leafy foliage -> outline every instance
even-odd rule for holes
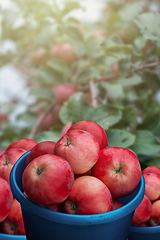
[[[64,125],[71,121],[73,123],[86,119],[95,121],[103,127],[107,134],[110,146],[118,146],[130,148],[137,154],[143,167],[151,164],[160,165],[160,103],[159,99],[160,91],[160,46],[159,42],[160,32],[160,22],[159,5],[157,1],[143,1],[112,0],[104,2],[104,8],[97,21],[89,21],[77,18],[71,13],[77,10],[85,10],[79,1],[63,1],[63,7],[54,2],[38,0],[34,1],[28,0],[23,1],[14,0],[12,9],[1,8],[0,13],[2,17],[1,25],[2,31],[0,43],[3,45],[8,39],[15,44],[15,51],[9,51],[1,54],[1,67],[11,64],[23,74],[26,86],[29,90],[29,96],[33,97],[33,102],[25,106],[25,111],[17,117],[17,121],[23,121],[22,127],[18,123],[16,127],[9,121],[3,121],[0,128],[1,148],[5,148],[10,143],[20,138],[34,138],[39,142],[47,139],[55,141],[59,138]],[[69,84],[76,87],[70,98],[59,100],[52,87],[63,84]],[[7,105],[6,115],[10,116],[19,103],[17,98]],[[157,8],[157,12],[151,11],[153,2]],[[67,90],[57,94],[65,96]]]

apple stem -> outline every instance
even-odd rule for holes
[[[41,175],[42,171],[40,168],[37,168],[37,172],[36,170],[37,175]]]
[[[122,171],[122,167],[118,167],[120,168],[116,169],[116,173],[121,173]]]
[[[66,144],[63,145],[65,146],[70,146],[71,145],[71,141],[68,140]]]
[[[7,165],[11,162],[8,160],[7,160],[2,164]]]

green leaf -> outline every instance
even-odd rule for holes
[[[124,22],[132,21],[139,13],[140,10],[142,6],[142,3],[138,1],[139,2],[135,1],[135,2],[133,1],[132,3],[128,4],[124,4],[122,8],[120,9],[119,14],[121,18]]]
[[[125,86],[133,86],[143,83],[143,78],[141,76],[137,74],[134,74],[130,77],[126,78],[121,78],[119,79],[119,83]]]
[[[156,157],[158,158],[154,158],[147,162],[147,165],[150,166],[155,166],[160,167],[160,157]]]
[[[139,15],[135,21],[135,22],[139,28],[142,33],[144,37],[145,38],[150,40],[157,41],[159,42],[160,36],[160,14],[158,13],[146,12],[148,13],[144,13],[140,15]]]
[[[39,99],[50,99],[54,98],[54,94],[52,90],[46,87],[42,88],[32,88],[29,93],[29,95],[31,95]]]
[[[154,135],[160,134],[160,110],[159,112],[153,113],[154,112],[149,112],[145,114],[143,119],[142,122],[143,123],[140,123],[137,127],[137,129],[145,129],[150,131],[154,134],[156,134]]]
[[[48,60],[47,65],[56,71],[60,73],[67,74],[68,74],[70,69],[69,68],[65,62],[59,59],[54,59],[49,61]]]
[[[65,2],[65,5],[63,11],[62,9],[62,14],[65,15],[72,11],[76,9],[82,8],[78,2],[74,1],[69,1]]]
[[[76,55],[76,56],[80,58],[81,57],[85,56],[86,54],[86,46],[84,42],[80,39],[69,38],[69,40],[68,40],[72,47],[74,52]]]
[[[61,131],[59,130],[54,130],[52,131],[44,131],[36,135],[33,139],[34,140],[38,142],[47,141],[51,141],[56,142],[60,139],[61,135]]]
[[[123,128],[127,129],[126,128],[131,126],[135,124],[137,116],[137,112],[136,108],[131,106],[126,106],[128,107],[125,107],[121,109],[122,113],[122,117],[120,121],[113,127],[118,128]]]
[[[62,79],[61,73],[60,75],[58,72],[57,72],[53,70],[48,67],[49,68],[45,67],[47,68],[43,67],[40,67],[38,72],[37,81],[41,81],[42,83],[46,85],[47,84],[51,85],[56,84],[63,82]]]
[[[85,84],[87,84],[88,83],[90,79],[96,78],[100,78],[101,77],[100,73],[98,69],[93,67],[89,67],[88,69],[81,72],[77,78],[78,83]]]
[[[69,39],[73,39],[79,41],[79,40],[83,42],[83,35],[82,34],[79,30],[78,28],[77,30],[77,28],[73,26],[68,26],[70,27],[67,27],[66,31],[67,31],[69,38]]]
[[[93,108],[87,112],[86,111],[85,118],[85,119],[97,122],[104,130],[107,130],[112,126],[118,122],[119,122],[122,116],[122,114],[121,110],[113,105],[105,104],[103,105],[101,105],[95,108]]]
[[[143,75],[143,78],[144,80],[147,84],[149,88],[150,89],[154,92],[155,92],[159,91],[160,87],[160,83],[159,74],[156,73],[156,69],[155,72],[150,72],[146,70]]]
[[[135,141],[135,135],[128,132],[128,131],[117,129],[109,129],[107,132],[108,144],[109,146],[113,146],[127,148],[132,145]]]
[[[127,58],[131,55],[135,55],[135,56],[139,57],[142,55],[140,54],[135,51],[133,46],[129,44],[124,44],[120,38],[118,37],[111,37],[111,38],[104,41],[102,45],[102,47],[105,51],[106,49],[107,54],[111,54],[119,59]]]
[[[37,119],[37,115],[34,114],[30,112],[25,112],[22,114],[17,116],[16,120],[18,121],[22,121],[28,126],[29,126],[33,127],[35,124]]]
[[[79,122],[77,121],[85,120],[85,113],[89,111],[90,107],[88,103],[86,101],[83,93],[79,92],[74,94],[70,97],[69,101],[62,105],[60,112],[60,118],[63,123],[63,124],[67,124],[70,120],[71,121],[74,123]]]
[[[123,93],[123,89],[122,85],[118,84],[111,84],[107,82],[101,82],[100,84],[102,88],[106,91],[106,93],[109,98],[116,99],[120,97]]]
[[[144,47],[146,43],[146,39],[142,36],[138,36],[134,41],[134,43],[138,50],[140,50]]]
[[[136,134],[136,138],[135,142],[131,147],[132,150],[137,154],[151,155],[157,153],[159,150],[160,152],[160,144],[156,139],[152,132],[151,132],[147,130],[137,130],[135,134]]]
[[[63,105],[60,111],[60,117],[61,121],[65,124],[71,121],[74,123],[83,120],[90,120],[96,122],[106,130],[120,120],[122,116],[122,113],[120,109],[114,106],[106,104],[99,106],[95,108],[92,108],[86,101],[83,93],[79,92],[80,93],[76,93],[70,97],[69,101]]]
[[[102,42],[102,39],[98,38],[92,38],[94,39],[90,39],[87,43],[86,50],[87,48],[87,53],[90,58],[98,58],[103,56],[104,54],[104,48],[103,50],[101,46]]]

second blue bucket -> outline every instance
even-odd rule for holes
[[[26,233],[27,240],[86,240],[90,239],[95,240],[125,240],[127,239],[131,223],[133,217],[134,211],[138,206],[141,202],[144,196],[145,187],[143,175],[139,184],[133,193],[127,196],[120,199],[124,205],[124,206],[116,210],[107,213],[91,215],[74,215],[56,212],[50,210],[42,207],[29,200],[23,193],[22,179],[22,175],[25,168],[25,162],[29,152],[27,152],[18,160],[12,169],[10,176],[11,189],[15,198],[19,201],[21,205],[24,222]]]

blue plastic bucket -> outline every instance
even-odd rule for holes
[[[59,240],[86,240],[90,239],[95,240],[118,240],[126,240],[128,236],[129,230],[133,216],[135,210],[141,202],[144,196],[145,188],[144,180],[143,175],[139,184],[135,190],[129,195],[120,199],[124,205],[124,206],[116,210],[107,213],[91,215],[74,215],[56,212],[50,210],[42,207],[36,204],[27,198],[23,193],[22,180],[22,176],[25,166],[26,157],[28,156],[29,152],[27,152],[18,160],[12,169],[10,176],[11,189],[15,198],[19,201],[21,205],[24,222],[26,233],[27,240],[52,240],[50,239]]]
[[[160,226],[150,227],[142,227],[136,226],[132,226],[130,227],[129,236],[129,240],[156,240],[160,239]]]
[[[0,233],[0,240],[26,240],[26,236],[18,235],[13,235]]]

